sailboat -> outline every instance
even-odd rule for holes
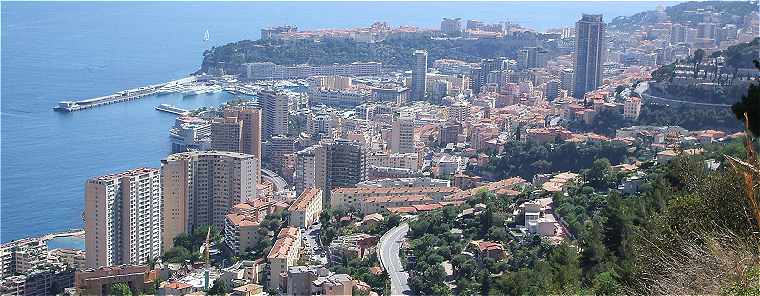
[[[210,39],[210,35],[208,30],[206,30],[204,34],[203,41],[208,41]]]

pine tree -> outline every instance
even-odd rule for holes
[[[749,87],[747,95],[743,96],[741,100],[732,106],[732,109],[737,118],[743,122],[748,119],[748,126],[753,135],[760,138],[760,85],[757,83],[752,83]],[[760,62],[757,60],[754,61],[756,67],[760,70]]]

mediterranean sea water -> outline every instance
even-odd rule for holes
[[[82,227],[83,190],[85,181],[90,177],[142,166],[159,167],[159,162],[170,150],[168,131],[175,116],[152,109],[158,104],[166,103],[186,108],[220,104],[231,97],[224,93],[184,98],[179,95],[158,96],[66,114],[54,112],[51,108],[59,101],[71,98],[83,99],[183,77],[199,68],[203,51],[213,46],[244,39],[258,39],[261,27],[293,24],[302,29],[337,28],[367,26],[376,21],[387,21],[391,26],[412,25],[430,28],[438,27],[441,17],[458,17],[489,22],[509,21],[540,30],[571,25],[584,13],[603,13],[606,20],[675,3],[671,2],[441,2],[279,2],[223,2],[219,3],[197,2],[2,2],[0,68],[0,241],[5,242],[24,237]],[[205,30],[210,31],[210,41],[202,41]],[[75,242],[61,242],[62,246],[81,245]]]

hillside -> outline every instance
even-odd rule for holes
[[[715,52],[709,57],[714,58],[721,56],[725,58],[726,65],[735,68],[746,69],[750,69],[754,68],[753,60],[758,59],[758,55],[760,55],[760,38],[755,38],[754,40],[748,43],[743,43],[728,47],[726,50]]]
[[[667,7],[663,13],[652,10],[638,13],[628,17],[618,17],[612,20],[609,24],[610,30],[628,31],[646,25],[650,25],[659,21],[663,21],[665,17],[676,23],[701,22],[695,14],[689,13],[689,11],[704,10],[711,10],[723,12],[722,21],[728,21],[734,18],[741,18],[758,9],[757,5],[747,1],[706,1],[704,2],[685,2],[673,6]]]
[[[443,40],[421,35],[410,38],[393,38],[380,42],[367,44],[344,39],[327,39],[319,41],[305,40],[279,41],[272,40],[240,41],[213,48],[205,52],[202,67],[198,72],[209,72],[211,69],[221,67],[228,73],[236,74],[241,72],[241,64],[251,62],[270,62],[287,65],[308,63],[316,65],[338,63],[342,64],[360,61],[378,61],[388,67],[406,69],[410,69],[413,63],[412,52],[416,49],[427,49],[429,54],[428,61],[432,63],[435,59],[448,58],[476,62],[483,58],[504,57],[515,58],[518,50],[525,46],[535,46],[536,37],[530,33],[525,36],[518,36],[511,38],[466,40],[468,39]]]
[[[698,61],[701,64],[710,64],[712,60],[721,57],[725,60],[724,64],[726,67],[722,69],[723,73],[732,74],[737,69],[752,69],[755,67],[753,61],[760,58],[760,38],[755,38],[750,42],[737,44],[729,47],[727,49],[715,52],[707,57],[702,57],[700,61],[695,60],[695,56],[691,56],[688,61],[681,61],[680,64],[693,64]],[[677,62],[662,66],[652,73],[653,80],[660,82],[672,79]]]

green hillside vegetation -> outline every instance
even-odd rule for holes
[[[737,132],[741,131],[741,127],[737,125],[735,116],[729,108],[708,107],[689,105],[668,106],[661,104],[646,103],[642,106],[641,113],[636,124],[641,125],[670,126],[672,125],[679,126],[691,131],[712,129],[730,132]]]
[[[624,196],[614,190],[606,191],[614,182],[597,183],[598,190],[583,184],[570,189],[567,196],[560,193],[553,196],[555,213],[566,220],[575,239],[554,246],[536,236],[515,240],[500,225],[515,223],[520,218],[511,216],[511,208],[528,198],[525,194],[513,199],[484,191],[468,204],[484,203],[487,208],[476,217],[458,217],[463,207],[449,207],[423,215],[411,225],[409,255],[414,255],[417,263],[407,265],[411,271],[410,285],[415,293],[440,295],[457,294],[521,295],[582,294],[612,295],[760,293],[760,283],[747,280],[756,278],[760,264],[757,221],[752,218],[743,182],[735,171],[726,165],[717,171],[705,170],[702,156],[676,158],[671,162],[650,167],[641,193]],[[505,261],[466,256],[467,242],[478,239],[501,242],[511,254]],[[609,169],[609,163],[600,163],[583,172],[587,181]],[[453,290],[447,287],[442,265],[446,260],[454,266]],[[456,228],[463,230],[463,239],[451,232]]]
[[[228,73],[240,73],[244,62],[270,62],[283,65],[306,64],[320,65],[337,63],[341,64],[376,61],[381,62],[386,66],[395,68],[410,69],[414,62],[412,52],[417,49],[427,49],[429,56],[427,61],[431,62],[437,59],[446,58],[477,62],[484,58],[504,57],[515,58],[518,50],[525,46],[535,45],[535,36],[528,33],[524,36],[500,39],[457,39],[451,40],[435,39],[422,34],[409,38],[391,38],[381,42],[367,44],[345,39],[327,39],[319,41],[305,40],[280,41],[276,40],[245,40],[213,48],[206,51],[200,72],[207,72],[216,67],[221,67]]]
[[[750,1],[693,1],[679,4],[666,8],[666,12],[673,22],[700,22],[701,20],[695,18],[687,11],[695,11],[701,9],[708,9],[712,8],[713,11],[718,11],[724,14],[722,21],[727,21],[734,17],[744,17],[759,9],[758,8],[757,4]]]
[[[666,8],[665,13],[671,21],[676,23],[699,22],[701,21],[687,11],[695,11],[700,9],[707,10],[711,9],[715,11],[719,11],[724,13],[722,21],[726,22],[736,18],[742,18],[748,15],[752,12],[758,10],[757,4],[749,1],[694,1],[681,3]],[[644,25],[650,25],[662,20],[663,15],[653,10],[639,13],[626,17],[618,17],[612,20],[609,25],[611,30],[631,31]]]
[[[750,69],[754,68],[753,61],[760,50],[760,38],[756,38],[750,42],[738,44],[730,47],[725,50],[716,52],[706,57],[703,50],[698,50],[686,61],[680,61],[660,67],[652,73],[653,80],[650,84],[649,93],[655,96],[701,103],[726,104],[733,104],[745,93],[751,81],[746,71],[739,71],[739,69]],[[678,65],[691,71],[677,77],[675,69]],[[716,114],[719,119],[724,118],[723,114],[728,113],[721,110],[720,114]],[[695,106],[695,110],[700,108]]]
[[[532,141],[523,142],[511,141],[505,145],[503,154],[492,157],[485,170],[492,173],[501,179],[513,176],[519,176],[527,180],[531,180],[535,174],[570,171],[578,171],[591,166],[595,159],[606,158],[614,165],[620,164],[628,158],[627,147],[623,144],[615,142],[601,142],[581,143],[565,142],[538,144]]]
[[[671,81],[675,76],[676,65],[689,65],[698,71],[703,70],[701,74],[694,74],[694,78],[712,78],[713,81],[723,83],[730,83],[737,79],[747,79],[744,76],[732,77],[736,75],[737,69],[750,69],[754,68],[753,60],[757,58],[760,51],[760,38],[754,38],[751,42],[737,44],[729,47],[725,50],[717,51],[706,57],[703,50],[699,49],[686,61],[677,61],[668,65],[664,65],[652,72],[652,76],[655,81],[662,82]],[[724,64],[718,68],[713,65],[717,64],[720,65],[718,61],[720,57],[724,60]],[[726,74],[730,76],[728,80],[722,79],[717,74]]]
[[[581,171],[584,181],[552,196],[554,213],[568,229],[571,238],[554,245],[538,236],[520,237],[508,232],[503,226],[512,227],[524,220],[511,214],[517,205],[538,196],[531,188],[515,197],[497,196],[492,192],[482,191],[464,205],[447,207],[423,214],[410,224],[406,269],[410,271],[409,283],[413,293],[427,295],[588,295],[760,295],[760,162],[755,151],[760,147],[751,136],[760,134],[757,122],[760,111],[760,86],[753,84],[749,91],[733,109],[739,119],[749,118],[747,138],[724,144],[709,144],[702,155],[681,155],[667,162],[645,162],[640,169],[646,174],[637,193],[624,195],[615,189],[620,179],[613,171],[609,159],[598,159]],[[509,253],[501,260],[477,255],[468,246],[472,240],[487,240],[501,244]],[[705,160],[717,160],[721,164],[716,170],[705,167]],[[448,278],[443,264],[451,264],[453,276]],[[480,212],[465,215],[464,208],[480,208]],[[536,152],[546,148],[528,144]]]
[[[741,68],[748,69],[754,68],[753,60],[758,58],[758,54],[760,53],[760,38],[755,38],[750,42],[746,43],[742,43],[729,47],[725,50],[716,52],[710,55],[710,58],[723,57],[726,59],[725,64],[730,67],[735,68]]]

